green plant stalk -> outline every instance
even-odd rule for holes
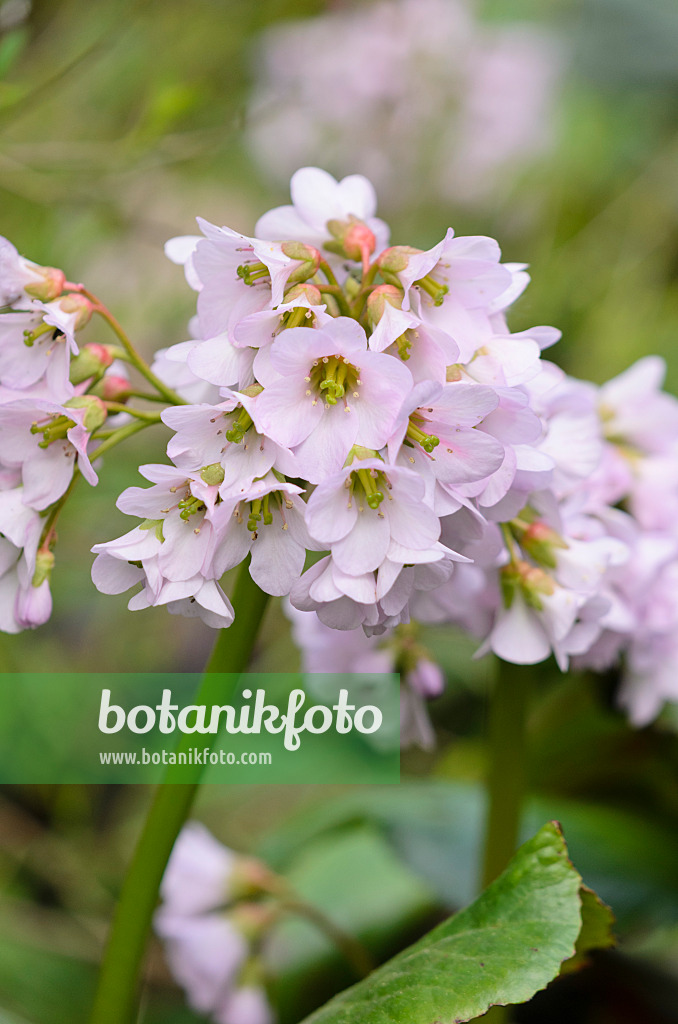
[[[202,766],[193,766],[193,779],[186,784],[186,766],[169,766],[156,791],[123,884],[104,955],[90,1024],[135,1024],[137,1017],[140,972],[163,874],[174,843],[186,819],[199,786]],[[247,669],[268,598],[250,578],[248,563],[241,568],[233,597],[236,619],[229,629],[220,631],[203,680],[195,699],[196,704],[222,703],[231,697],[234,684],[224,693],[223,680],[209,673],[239,673]],[[177,748],[179,752],[192,743],[191,737],[185,734]],[[178,774],[183,783],[174,782]]]
[[[488,731],[489,749],[489,769],[487,781],[488,803],[482,869],[482,886],[483,890],[503,872],[519,845],[520,828],[526,788],[527,728],[531,676],[529,667],[514,665],[500,660],[493,690],[490,698]],[[509,1024],[512,1007],[493,1006],[483,1018],[486,1024]]]
[[[483,862],[482,889],[486,888],[503,871],[519,845],[519,834],[526,787],[527,721],[530,689],[530,668],[500,661],[494,688],[490,699],[489,720],[489,771],[487,783],[488,805]]]

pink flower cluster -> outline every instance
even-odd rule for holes
[[[107,412],[99,396],[86,392],[82,382],[94,375],[94,365],[103,369],[114,362],[103,345],[79,351],[74,335],[91,319],[92,303],[67,283],[62,270],[37,265],[21,257],[9,241],[0,237],[0,429],[2,440],[0,455],[0,630],[12,633],[44,623],[51,616],[50,574],[54,562],[51,514],[68,489],[76,468],[91,485],[98,481],[87,454],[91,435],[105,421]]]
[[[263,215],[252,238],[200,221],[204,235],[172,240],[167,249],[199,296],[193,339],[165,351],[155,370],[168,371],[187,403],[167,409],[162,418],[174,433],[166,449],[174,465],[141,467],[153,487],[127,489],[118,507],[143,521],[124,537],[98,545],[92,576],[101,591],[117,594],[140,582],[130,608],[166,604],[170,611],[199,616],[211,626],[228,626],[235,613],[218,583],[224,572],[251,556],[249,571],[262,590],[288,599],[299,613],[295,629],[310,663],[322,626],[378,638],[368,650],[360,640],[355,657],[389,651],[390,666],[399,664],[387,639],[411,621],[459,624],[506,661],[532,665],[553,653],[564,670],[571,659],[600,666],[625,653],[629,674],[623,697],[635,720],[645,720],[671,695],[677,567],[675,529],[678,402],[660,391],[661,362],[647,359],[601,389],[567,376],[540,354],[560,336],[549,326],[511,334],[504,312],[529,283],[523,264],[501,264],[498,243],[487,237],[456,237],[451,230],[430,251],[388,244],[388,228],[375,217],[376,200],[370,183],[359,175],[336,181],[324,171],[307,167],[292,177],[292,203]],[[437,679],[408,662],[411,735],[425,746],[430,739],[419,711],[422,697],[439,691]]]
[[[404,735],[426,747],[432,738],[422,702],[440,691],[443,680],[416,640],[415,622],[459,625],[504,660],[531,665],[554,654],[558,663],[605,669],[623,663],[622,703],[638,725],[653,719],[666,700],[678,700],[678,459],[678,401],[662,391],[664,363],[650,356],[601,388],[567,376],[541,355],[560,335],[551,327],[511,333],[505,311],[529,283],[524,265],[502,263],[495,240],[447,235],[429,251],[389,243],[389,227],[376,217],[376,195],[368,180],[356,174],[338,181],[318,168],[304,168],[292,178],[292,204],[266,212],[250,237],[200,221],[201,235],[171,240],[166,250],[198,294],[191,339],[159,352],[150,369],[99,300],[56,270],[28,262],[4,239],[0,247],[0,630],[12,632],[44,622],[52,610],[49,590],[56,520],[76,474],[97,483],[90,460],[160,416],[171,432],[167,464],[140,467],[151,486],[127,488],[117,504],[139,522],[123,537],[97,545],[92,577],[100,591],[117,594],[136,586],[130,609],[159,605],[218,627],[230,626],[235,613],[219,582],[226,571],[247,560],[250,576],[269,594],[287,597],[308,668],[324,646],[339,665],[400,671],[404,682]],[[112,326],[123,346],[77,345],[76,335],[95,312]],[[137,391],[115,371],[118,357],[134,364],[157,394]],[[160,414],[126,404],[133,396],[172,403]]]
[[[412,203],[423,180],[433,198],[450,202],[475,202],[500,189],[505,179],[547,149],[552,137],[554,93],[563,58],[551,34],[530,24],[480,22],[473,0],[384,0],[345,6],[317,17],[274,25],[263,32],[254,63],[255,89],[249,105],[246,140],[263,173],[284,181],[297,166],[323,159],[323,165],[341,174],[357,167],[373,181],[390,207]]]

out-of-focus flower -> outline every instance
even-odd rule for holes
[[[217,1024],[271,1024],[273,1015],[260,979],[261,967],[252,947],[266,922],[266,910],[260,913],[257,905],[241,901],[266,891],[266,886],[272,877],[263,864],[237,855],[217,841],[204,826],[192,821],[184,827],[176,842],[161,884],[162,903],[155,916],[155,930],[162,941],[170,970],[185,992],[190,1007],[199,1013],[208,1015]]]
[[[371,179],[390,206],[410,203],[418,198],[422,181],[429,197],[451,202],[476,202],[503,188],[512,175],[548,149],[553,136],[555,95],[563,52],[552,35],[528,23],[494,24],[481,22],[472,0],[381,0],[266,29],[260,40],[255,61],[255,88],[250,102],[247,141],[263,173],[283,181],[298,165],[317,162],[339,174],[357,168]]]

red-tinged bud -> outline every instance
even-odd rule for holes
[[[89,343],[81,348],[77,356],[73,357],[70,364],[70,381],[74,384],[78,384],[90,378],[102,376],[106,369],[112,364],[114,357],[109,346],[96,343]]]
[[[42,279],[25,286],[24,290],[30,296],[44,302],[52,301],[62,294],[66,278],[64,272],[57,268],[32,265],[30,270]]]
[[[327,227],[335,240],[335,244],[329,242],[325,247],[356,262],[362,262],[364,267],[369,263],[369,257],[374,253],[376,246],[376,240],[374,232],[362,221],[352,216],[345,221],[333,219],[327,222]]]
[[[281,242],[281,248],[284,254],[290,258],[297,261],[306,263],[307,262],[316,263],[316,270],[322,258],[321,254],[318,249],[300,241],[292,240]]]
[[[279,891],[281,882],[278,876],[261,861],[250,857],[239,857],[235,863],[229,879],[230,891],[234,900],[249,899],[263,894]]]
[[[77,314],[75,323],[74,330],[79,330],[85,327],[89,322],[91,318],[93,310],[93,304],[85,297],[76,293],[71,293],[61,298],[59,302],[59,306],[62,311],[68,314]]]
[[[378,258],[377,262],[379,269],[387,272],[391,274],[397,274],[406,269],[412,256],[418,255],[423,251],[410,246],[401,245],[399,246],[393,246],[383,251]]]
[[[91,394],[107,401],[125,403],[129,397],[132,391],[132,386],[129,380],[124,377],[112,374],[107,374],[91,388]]]
[[[403,292],[394,285],[385,284],[377,287],[370,293],[367,302],[367,310],[370,323],[374,326],[380,321],[387,304],[398,309],[402,309],[402,304]]]
[[[318,270],[322,257],[321,253],[314,247],[298,241],[286,241],[281,244],[282,253],[300,264],[290,275],[287,281],[292,283],[303,282],[313,276]]]
[[[105,422],[108,416],[108,412],[102,400],[94,395],[82,395],[69,400],[64,405],[65,408],[82,408],[86,410],[83,421],[83,425],[88,432],[93,432]]]
[[[544,522],[537,520],[521,530],[519,523],[512,523],[512,527],[519,537],[522,548],[539,564],[555,570],[557,566],[556,549],[566,550],[568,546],[561,536]]]
[[[319,305],[323,303],[323,299],[320,290],[314,285],[308,282],[295,283],[293,287],[286,291],[284,298],[285,303],[290,303],[298,299],[304,299],[311,305]]]
[[[500,570],[500,583],[505,607],[510,608],[517,591],[520,593],[528,606],[538,611],[543,609],[542,596],[551,596],[555,590],[555,585],[553,580],[545,571],[522,560],[514,560]]]

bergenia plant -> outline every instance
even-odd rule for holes
[[[622,702],[634,724],[649,722],[667,700],[678,699],[677,401],[662,391],[664,364],[651,355],[602,388],[570,377],[541,354],[560,337],[550,326],[512,333],[506,315],[529,281],[524,264],[502,263],[498,243],[484,236],[456,237],[451,229],[429,251],[390,242],[370,181],[355,174],[340,181],[310,166],[292,177],[292,204],[264,213],[251,237],[199,220],[200,235],[171,239],[166,250],[198,295],[190,339],[164,350],[148,366],[108,308],[82,284],[69,282],[61,270],[35,266],[4,241],[0,250],[0,423],[5,441],[0,458],[0,627],[9,633],[39,625],[49,618],[57,520],[79,477],[96,486],[99,460],[128,437],[161,420],[172,433],[161,462],[139,468],[149,486],[129,486],[117,505],[132,520],[127,534],[95,544],[92,576],[97,589],[110,595],[131,591],[131,611],[164,604],[171,613],[197,617],[221,632],[210,667],[245,669],[268,594],[283,599],[307,670],[399,671],[402,685],[402,740],[428,749],[435,741],[426,703],[444,689],[444,678],[418,634],[420,624],[454,625],[477,639],[477,657],[491,651],[508,664],[533,665],[553,655],[563,672],[572,662],[599,670],[623,664]],[[223,1024],[267,1024],[273,1013],[266,996],[260,941],[279,913],[266,899],[295,902],[265,870],[239,869],[237,858],[196,826],[180,835],[163,886],[164,903],[155,920],[172,968],[194,1009]],[[189,811],[191,788],[179,798],[169,786],[159,792],[121,899],[93,1019],[98,1023],[131,1020],[139,961],[165,862]],[[515,845],[516,821],[486,863],[486,882],[500,873]],[[111,344],[86,342],[87,324],[96,316],[113,329]],[[472,1019],[442,1003],[427,1020]],[[221,577],[242,565],[235,593],[226,595]],[[478,1015],[494,1002],[520,1001],[502,991],[491,993]],[[501,777],[491,806],[501,800]]]

